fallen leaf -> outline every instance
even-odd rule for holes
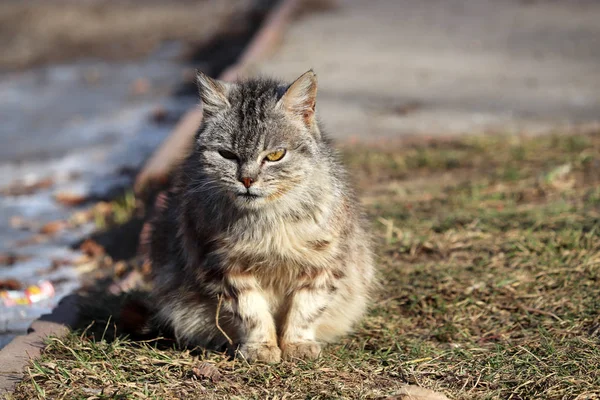
[[[62,205],[71,207],[83,204],[87,199],[87,197],[81,194],[70,192],[59,192],[54,195],[54,199]]]
[[[0,280],[0,290],[20,290],[22,287],[21,283],[15,279],[6,279],[4,280]]]
[[[46,189],[50,187],[54,184],[54,180],[51,178],[45,178],[31,183],[24,183],[20,182],[14,183],[7,187],[0,190],[1,194],[9,196],[16,196],[29,195],[33,194],[39,190]]]
[[[25,261],[30,258],[29,256],[25,256],[12,253],[0,253],[0,266],[11,266],[20,261]]]
[[[117,277],[121,277],[122,276],[127,272],[128,268],[128,267],[127,263],[123,261],[120,261],[116,263],[115,264],[113,268],[114,268],[114,273]]]
[[[109,288],[109,292],[116,295],[122,293],[127,292],[138,286],[140,286],[143,282],[144,278],[137,269],[129,272],[126,276],[110,285]]]
[[[151,85],[149,81],[147,79],[143,78],[138,78],[132,83],[131,88],[130,87],[131,91],[134,95],[139,95],[146,94],[150,89]]]
[[[441,393],[420,387],[412,385],[408,385],[403,387],[400,392],[393,396],[387,397],[387,400],[449,400],[448,397]]]
[[[10,225],[12,228],[26,230],[31,228],[32,227],[32,223],[27,221],[23,218],[19,216],[14,216],[10,218]]]
[[[222,375],[218,369],[218,368],[211,364],[206,362],[202,362],[199,366],[192,368],[192,372],[197,378],[202,379],[210,379],[214,383],[219,381],[222,379]]]
[[[90,210],[86,210],[84,211],[77,211],[72,214],[70,220],[71,223],[75,225],[82,225],[92,220],[93,216],[93,214]]]
[[[40,233],[42,234],[51,235],[56,233],[66,228],[67,224],[65,221],[53,221],[43,225],[40,229]]]
[[[86,239],[80,246],[80,250],[85,254],[91,257],[97,257],[101,256],[105,254],[105,249],[100,245],[98,243],[91,239]]]
[[[14,242],[14,247],[24,247],[45,242],[48,238],[48,236],[43,235],[39,234],[36,234],[24,239]]]
[[[150,275],[152,272],[152,265],[150,261],[149,260],[145,260],[142,265],[141,270],[142,274],[145,275]]]
[[[94,207],[94,212],[103,215],[107,215],[111,213],[113,208],[111,203],[105,202],[98,202]]]

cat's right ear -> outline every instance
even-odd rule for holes
[[[278,102],[278,106],[284,109],[293,119],[301,122],[308,126],[315,126],[315,110],[317,90],[317,80],[316,75],[312,69],[311,69],[295,80],[286,90],[282,97]]]
[[[209,77],[205,74],[199,71],[198,70],[197,77],[198,89],[202,103],[203,111],[205,117],[210,117],[225,109],[229,108],[230,104],[228,100],[228,94],[231,87],[231,84],[213,79]]]

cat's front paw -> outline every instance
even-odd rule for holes
[[[273,345],[262,343],[246,343],[240,347],[239,351],[245,359],[249,362],[279,363],[281,360],[281,351],[277,345]]]
[[[286,360],[298,359],[307,360],[313,360],[319,357],[321,351],[321,347],[319,343],[310,341],[311,342],[306,342],[286,343],[282,345],[282,349],[283,357]]]

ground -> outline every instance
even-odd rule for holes
[[[84,60],[130,60],[139,58],[160,50],[160,46],[169,41],[177,41],[189,51],[194,51],[213,38],[215,31],[224,30],[233,35],[244,30],[253,20],[243,13],[254,10],[252,17],[258,17],[261,11],[257,4],[263,4],[265,8],[269,3],[258,0],[230,0],[212,1],[176,0],[167,2],[152,0],[144,2],[143,6],[132,1],[91,0],[87,1],[69,0],[54,0],[48,1],[33,0],[25,2],[0,1],[0,45],[5,51],[0,63],[0,69],[16,70],[35,66]]]
[[[478,136],[365,146],[347,145],[342,150],[372,222],[376,243],[381,284],[369,313],[355,333],[338,344],[327,347],[318,362],[286,362],[275,366],[253,365],[223,355],[176,349],[154,341],[134,342],[114,332],[115,317],[106,317],[122,299],[116,297],[88,308],[87,316],[95,316],[95,323],[62,339],[50,339],[42,358],[31,363],[24,380],[10,399],[54,398],[257,398],[287,399],[380,398],[392,394],[407,382],[439,391],[454,399],[597,399],[600,394],[600,284],[600,132],[535,137],[505,136]],[[107,223],[121,223],[125,218],[117,218]]]

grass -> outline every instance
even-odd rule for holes
[[[373,223],[382,287],[367,318],[353,335],[328,348],[317,362],[282,363],[276,366],[253,365],[218,354],[179,350],[152,342],[134,342],[117,336],[108,317],[99,318],[89,330],[75,332],[62,339],[50,339],[42,357],[29,366],[25,380],[11,396],[15,399],[50,398],[199,398],[282,399],[385,398],[407,382],[440,391],[455,399],[600,399],[600,133],[584,135],[525,138],[478,136],[392,147],[346,148],[344,153]]]

